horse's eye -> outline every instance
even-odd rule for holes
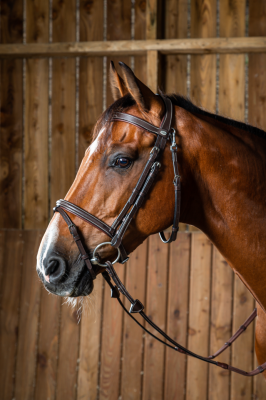
[[[131,164],[131,160],[127,158],[121,157],[120,157],[115,160],[115,166],[119,167],[120,168],[128,168]]]

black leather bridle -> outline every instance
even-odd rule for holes
[[[148,333],[163,344],[179,352],[193,357],[231,371],[247,376],[254,376],[266,370],[266,362],[251,372],[247,372],[226,364],[213,360],[225,350],[245,331],[248,326],[255,318],[257,314],[257,309],[255,309],[246,321],[238,330],[215,354],[208,357],[204,357],[192,352],[179,344],[171,338],[156,325],[144,312],[144,305],[137,299],[133,299],[120,280],[114,269],[113,264],[118,261],[123,264],[128,260],[128,256],[123,246],[122,241],[124,235],[129,225],[141,206],[155,179],[160,169],[161,165],[158,160],[165,148],[167,141],[171,139],[171,147],[174,175],[175,206],[172,230],[169,240],[166,240],[164,233],[160,231],[160,237],[164,243],[170,243],[176,239],[179,226],[180,207],[181,197],[181,183],[178,169],[177,154],[177,147],[175,139],[175,131],[172,126],[173,112],[173,106],[171,102],[167,97],[161,96],[165,106],[165,114],[163,119],[159,128],[142,119],[129,114],[118,112],[112,116],[112,121],[123,121],[141,128],[156,135],[155,145],[152,149],[148,160],[132,193],[124,207],[116,219],[111,226],[106,224],[93,215],[70,202],[63,200],[58,200],[53,212],[59,212],[64,219],[79,249],[81,256],[90,272],[92,279],[96,279],[96,274],[92,265],[97,265],[105,267],[105,271],[101,273],[111,289],[111,297],[116,298],[122,307],[129,316]],[[67,212],[73,214],[102,231],[110,237],[111,241],[102,243],[95,248],[91,260],[85,248],[77,227],[72,221]],[[102,264],[97,256],[97,252],[98,248],[109,243],[118,250],[118,256],[114,262],[107,261],[106,263]],[[133,313],[139,313],[147,323],[166,339],[169,343],[159,338],[147,329],[134,318]],[[129,312],[125,307],[123,303],[120,299],[120,292],[129,300],[131,305]],[[115,284],[113,286],[111,278]]]

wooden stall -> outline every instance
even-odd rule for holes
[[[132,67],[137,75],[155,91],[159,86],[167,92],[176,92],[189,97],[198,105],[210,110],[266,129],[265,95],[266,91],[266,4],[264,0],[251,1],[243,0],[125,0],[59,0],[3,0],[0,11],[0,186],[0,400],[39,400],[119,400],[265,400],[266,384],[261,376],[246,378],[173,352],[148,336],[124,314],[118,304],[110,298],[110,291],[100,276],[96,281],[94,290],[90,298],[78,299],[72,306],[64,299],[48,294],[37,277],[35,270],[37,250],[56,200],[65,196],[91,138],[92,127],[101,113],[112,101],[108,80],[109,60],[124,61]],[[233,274],[226,262],[205,235],[194,227],[183,224],[176,243],[164,245],[157,236],[151,237],[134,252],[126,266],[118,265],[116,269],[132,295],[143,301],[149,316],[163,329],[183,345],[203,355],[210,355],[223,344],[253,310],[255,303],[249,292]],[[257,364],[254,352],[254,328],[250,327],[219,359],[246,370],[254,369]]]

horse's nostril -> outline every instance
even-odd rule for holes
[[[63,258],[56,256],[52,256],[48,261],[44,268],[45,275],[49,278],[49,282],[55,284],[59,283],[61,281],[65,274],[66,270],[66,264]]]
[[[59,263],[58,260],[50,260],[48,264],[48,268],[47,273],[49,276],[53,274],[57,269],[59,267]]]

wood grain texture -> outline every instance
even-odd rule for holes
[[[191,76],[190,95],[192,100],[197,105],[207,109],[212,112],[215,112],[216,104],[216,57],[212,55],[193,56],[191,58]],[[207,38],[216,36],[216,0],[191,0],[191,37],[194,38],[196,37]]]
[[[215,353],[232,335],[232,310],[233,278],[233,272],[230,268],[227,263],[215,247],[213,247],[212,275],[211,302],[210,338],[210,355]],[[209,369],[209,398],[213,400],[230,400],[230,375],[229,371],[223,370],[219,370],[210,364]],[[230,364],[230,347],[225,352],[218,356],[217,360]]]
[[[22,197],[22,139],[23,135],[22,126],[23,101],[22,88],[22,60],[1,60],[0,65],[0,71],[1,75],[0,80],[1,89],[0,104],[0,208],[6,212],[0,213],[0,228],[21,228],[22,220],[22,207],[21,203]],[[1,1],[0,28],[0,43],[22,43],[23,35],[23,0],[17,0],[14,5],[7,1]]]
[[[254,299],[248,290],[235,274],[234,289],[233,316],[233,322],[232,331],[235,332],[243,323],[253,311],[255,303]],[[254,342],[254,332],[252,328],[246,330],[244,334],[232,345],[232,353],[231,362],[233,366],[243,369],[245,371],[251,371],[253,368]],[[252,379],[244,379],[244,376],[236,374],[231,374],[231,398],[237,400],[244,400],[251,399],[252,393]]]
[[[168,246],[162,246],[161,241],[158,235],[154,235],[149,238],[149,253],[148,266],[147,287],[146,310],[147,315],[164,331],[166,328],[166,319],[167,289],[168,259]],[[165,349],[163,345],[147,334],[145,334],[144,365],[143,399],[144,400],[160,400],[163,398],[164,384],[164,367]],[[145,325],[151,332],[156,334],[156,331],[145,324]]]
[[[25,229],[40,228],[46,228],[48,220],[48,60],[42,59],[26,60],[25,97],[25,189],[24,195],[25,213]],[[26,32],[26,41],[29,43],[34,43],[38,45],[41,43],[47,43],[49,38],[48,34],[49,18],[49,3],[41,0],[26,1],[26,13],[27,17]]]
[[[131,1],[115,0],[107,2],[107,16],[108,14],[107,23],[107,40],[113,40],[113,41],[122,39],[127,40],[131,39]],[[118,62],[121,61],[125,63],[129,66],[131,66],[131,62],[130,57],[112,57],[107,57],[107,72],[109,75],[109,67],[111,59],[115,64],[117,68]],[[109,78],[107,81],[107,107],[114,102],[109,85]]]
[[[158,7],[157,0],[148,0],[146,3],[146,40],[153,39],[157,39],[157,9]],[[147,52],[147,85],[153,92],[157,93],[158,89],[158,51],[152,50]]]
[[[210,286],[211,272],[212,250],[212,246],[210,242],[204,234],[196,232],[192,235],[191,258],[190,293],[189,308],[188,348],[192,351],[207,357],[209,350],[210,301]],[[206,398],[208,390],[207,385],[208,365],[199,360],[189,357],[187,365],[187,391],[186,400],[200,400]]]
[[[95,57],[87,58],[80,58],[79,100],[79,163],[82,159],[86,149],[90,144],[92,139],[92,133],[93,127],[102,112],[103,104],[103,59],[100,57]],[[98,0],[93,2],[89,2],[86,0],[82,0],[80,4],[80,41],[96,41],[103,40],[103,0]]]
[[[172,243],[170,247],[169,275],[168,300],[167,334],[183,346],[187,347],[187,323],[188,315],[187,311],[188,305],[189,283],[189,275],[191,234],[183,233],[178,235],[176,242]],[[186,357],[181,354],[175,353],[171,348],[166,348],[165,373],[165,382],[164,399],[171,400],[179,399],[181,400],[185,398],[186,370]]]
[[[21,279],[22,273],[21,262],[23,255],[23,245],[21,232],[17,230],[9,231],[1,230],[1,249],[0,260],[2,264],[1,268],[3,272],[1,275],[0,288],[0,399],[13,399],[14,395],[15,371],[17,348],[17,339],[20,332],[18,328],[19,324],[20,293],[21,289]]]
[[[61,298],[46,292],[42,286],[41,295],[40,316],[38,346],[36,380],[36,392],[38,400],[48,400],[46,399],[54,400],[56,396],[57,360],[58,356],[59,333],[60,317],[60,312]]]
[[[266,115],[265,111],[266,101],[266,72],[265,68],[266,62],[266,53],[261,54],[249,54],[249,113],[248,115],[249,123],[262,129],[266,130]],[[264,0],[258,0],[255,2],[251,2],[250,5],[249,30],[249,35],[252,36],[258,35],[262,36],[266,36],[266,4]]]
[[[245,96],[245,54],[241,55],[220,55],[219,86],[219,113],[237,120],[244,120]],[[245,8],[246,4],[245,0],[239,0],[229,1],[230,0],[220,3],[220,36],[225,37],[243,37],[245,34]]]
[[[121,382],[121,394],[122,398],[130,400],[137,400],[141,399],[141,390],[143,351],[143,330],[131,319],[125,314],[123,332],[123,358]],[[148,241],[145,241],[142,245],[133,252],[126,266],[126,277],[125,286],[134,299],[138,299],[143,303],[145,303],[146,280],[147,262],[147,251]],[[135,314],[136,319],[143,324],[143,319],[137,314]],[[127,301],[126,306],[129,310],[129,304]]]
[[[116,300],[110,297],[110,290],[109,286],[105,285],[104,295],[103,316],[101,352],[100,388],[99,400],[118,400],[120,393],[120,367],[121,363],[122,341],[123,311],[121,307]],[[120,279],[124,282],[124,272],[125,266],[123,265],[116,266],[116,271]]]
[[[30,231],[24,231],[22,234],[24,248],[21,266],[22,270],[21,281],[20,313],[19,318],[19,331],[17,357],[15,384],[15,394],[14,398],[18,400],[30,400],[34,398],[35,394],[36,367],[38,336],[38,329],[40,305],[40,297],[41,283],[38,278],[36,271],[36,255],[44,232],[32,230]]]
[[[197,38],[153,40],[117,40],[82,42],[50,43],[30,44],[0,44],[0,58],[29,58],[66,57],[89,56],[113,56],[144,55],[147,51],[156,50],[163,54],[201,54],[205,55],[214,54],[238,54],[250,52],[251,53],[266,53],[266,39],[264,35],[263,37],[219,38]]]
[[[147,54],[147,86],[155,93],[159,92],[158,91],[158,52],[156,51],[148,51]]]
[[[134,35],[134,40],[144,40],[146,37],[146,3],[142,0],[135,0],[135,12]],[[134,58],[134,72],[137,77],[147,85],[147,65],[146,54],[142,56],[138,56]]]
[[[165,39],[183,38],[187,37],[187,11],[188,4],[187,0],[168,0],[165,4]],[[170,55],[165,57],[165,70],[166,74],[165,79],[165,87],[166,93],[178,93],[185,96],[187,95],[187,57],[180,55]]]
[[[158,1],[156,0],[147,0],[146,3],[146,39],[156,39],[157,37],[157,32],[158,24],[157,17]]]
[[[266,391],[265,386],[265,380],[261,373],[253,378],[253,399],[256,400],[264,400]],[[258,365],[258,363],[255,351],[254,352],[254,361],[253,368],[255,369]],[[255,329],[256,328],[256,319],[255,322],[254,327]],[[255,338],[255,330],[254,328],[254,336]],[[251,327],[248,329],[252,329]]]
[[[58,360],[57,373],[56,400],[71,400],[76,398],[77,371],[79,351],[79,339],[80,327],[79,323],[80,317],[77,307],[72,308],[72,307],[62,303],[60,327],[60,336]]]
[[[58,199],[64,198],[74,179],[75,175],[75,139],[76,87],[76,59],[59,58],[53,60],[52,73],[52,122],[51,145],[51,207],[50,214],[52,214],[52,209]],[[76,0],[70,0],[63,2],[60,0],[54,0],[52,8],[53,16],[53,42],[75,41],[76,29]]]
[[[3,277],[4,269],[5,255],[6,237],[6,230],[0,229],[0,294],[1,292],[1,288]]]
[[[91,400],[97,400],[99,391],[98,384],[99,370],[101,327],[102,319],[102,300],[103,280],[101,276],[98,276],[94,283],[94,287],[93,292],[89,299],[85,299],[81,320],[80,344],[79,347],[79,365],[77,387],[77,400],[82,400],[88,398]]]

